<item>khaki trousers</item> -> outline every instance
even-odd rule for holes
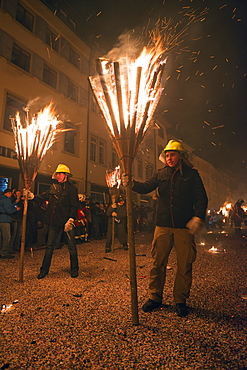
[[[194,236],[188,233],[188,229],[183,229],[163,227],[156,226],[153,239],[151,253],[153,260],[153,265],[150,272],[149,294],[151,299],[157,302],[162,302],[163,292],[166,276],[166,270],[169,256],[174,245],[177,256],[177,269],[174,286],[173,293],[175,303],[185,303],[189,295],[192,282],[192,264],[196,258],[196,247],[194,241]]]

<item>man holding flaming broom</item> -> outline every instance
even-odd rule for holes
[[[29,191],[28,198],[38,202],[48,201],[48,205],[44,222],[49,225],[48,237],[45,254],[39,275],[36,278],[41,279],[47,275],[49,271],[54,250],[61,237],[63,230],[66,232],[68,239],[68,247],[70,255],[70,271],[72,279],[78,277],[78,261],[77,250],[75,240],[74,221],[77,217],[77,211],[79,207],[78,193],[77,188],[68,180],[72,175],[69,168],[63,164],[59,164],[52,177],[54,182],[44,194],[34,196],[34,194]]]
[[[194,235],[198,233],[202,227],[206,213],[207,205],[207,196],[201,179],[197,171],[193,167],[192,163],[188,161],[188,155],[180,142],[170,140],[164,149],[159,158],[165,167],[157,171],[150,179],[143,183],[134,180],[132,190],[141,194],[147,194],[158,188],[159,195],[156,216],[156,226],[153,239],[151,252],[153,260],[153,264],[150,272],[149,295],[149,299],[142,307],[144,312],[150,312],[158,308],[162,305],[163,292],[166,276],[166,270],[169,256],[174,245],[177,256],[177,272],[175,280],[173,292],[177,315],[184,318],[187,314],[186,300],[189,296],[192,280],[192,265],[196,257],[196,249],[194,241]],[[128,185],[129,179],[127,175],[123,175],[122,180],[124,186]]]

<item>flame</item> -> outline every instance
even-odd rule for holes
[[[106,182],[108,187],[110,188],[117,187],[115,188],[119,189],[121,183],[120,172],[120,166],[116,166],[114,171],[110,173],[106,173]]]
[[[62,123],[57,118],[55,112],[54,105],[52,102],[30,118],[27,111],[24,122],[21,122],[20,114],[18,111],[15,118],[11,118],[12,129],[14,134],[15,144],[15,148],[24,181],[26,187],[29,188],[37,173],[40,164],[46,153],[55,141],[57,133],[61,131],[57,127]]]
[[[222,211],[222,213],[225,217],[229,217],[230,210],[232,209],[232,204],[230,203],[225,203],[222,208],[221,206],[218,212],[218,213]]]
[[[31,122],[29,122],[27,118],[23,124],[20,118],[20,114],[21,113],[17,112],[16,117],[16,124],[13,129],[17,137],[16,148],[17,155],[22,157],[25,161],[29,157],[35,153],[42,160],[48,149],[51,147],[55,140],[56,131],[57,127],[61,122],[56,118],[52,103],[51,103],[31,118]],[[19,146],[18,143],[22,143],[22,146]]]
[[[197,17],[192,9],[191,13],[187,10],[185,16],[189,18],[187,25],[178,32],[177,27],[183,23],[180,21],[174,28],[172,25],[172,20],[159,20],[153,30],[149,32],[149,41],[136,58],[133,54],[127,51],[128,46],[126,43],[126,50],[123,57],[117,57],[115,61],[109,58],[100,58],[96,60],[96,69],[97,75],[88,77],[96,100],[106,121],[106,125],[113,142],[113,144],[123,166],[125,173],[129,173],[132,162],[137,152],[138,148],[146,133],[150,125],[154,113],[161,96],[162,90],[162,76],[168,54],[172,49],[176,47],[182,42],[181,37],[187,30],[189,24],[199,19],[203,16],[204,12],[202,12]]]
[[[104,59],[99,59],[99,67],[102,71],[102,76],[108,89],[109,100],[111,103],[111,109],[108,102],[101,84],[100,76],[90,77],[90,81],[92,85],[97,101],[107,122],[107,124],[112,135],[115,135],[116,131],[113,120],[115,121],[119,135],[122,134],[121,123],[121,113],[123,116],[122,118],[125,130],[135,122],[135,132],[138,132],[141,126],[147,109],[148,118],[143,131],[145,132],[159,100],[162,91],[161,82],[157,77],[162,71],[165,60],[159,60],[163,50],[159,47],[150,49],[150,50],[145,47],[139,56],[136,60],[132,60],[128,57],[122,58],[116,62],[112,62]],[[116,76],[116,63],[119,65],[119,76]],[[119,92],[118,82],[121,90],[121,98]]]

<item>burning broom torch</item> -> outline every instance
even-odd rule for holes
[[[28,110],[26,110],[25,118],[24,122],[21,122],[20,114],[17,112],[16,117],[11,119],[12,130],[14,134],[15,146],[23,183],[26,190],[30,190],[32,184],[35,179],[41,163],[48,149],[53,145],[57,133],[61,131],[57,127],[62,123],[56,118],[52,103],[47,106],[37,114],[29,117]],[[24,191],[24,204],[22,225],[21,242],[19,269],[19,282],[23,282],[24,258],[26,235],[27,209],[28,209],[28,198],[27,191]]]
[[[111,200],[112,204],[116,203],[116,200],[118,196],[118,192],[120,184],[121,184],[120,173],[120,166],[117,166],[113,172],[107,172],[105,178],[106,176],[106,182],[111,196]],[[112,239],[111,248],[112,252],[114,250],[115,230],[115,219],[113,215],[112,217]]]
[[[127,57],[114,61],[103,59],[96,59],[96,65],[97,75],[89,77],[92,89],[99,106],[105,119],[110,136],[121,163],[124,172],[131,180],[132,174],[132,164],[137,152],[138,148],[144,137],[151,122],[152,117],[161,95],[161,80],[162,74],[165,64],[163,57],[165,50],[161,35],[152,47],[144,48],[139,57],[135,61]],[[131,181],[126,187],[127,212],[128,226],[128,235],[130,266],[131,301],[132,311],[132,321],[133,325],[139,325],[137,292],[136,269],[135,248],[132,215],[132,196]]]

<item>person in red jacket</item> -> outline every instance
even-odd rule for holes
[[[156,225],[153,239],[151,252],[153,260],[153,265],[150,272],[149,295],[149,299],[143,306],[143,312],[150,312],[162,305],[163,292],[166,276],[166,269],[169,256],[173,247],[175,248],[177,256],[177,271],[174,286],[173,293],[177,315],[183,317],[188,314],[186,301],[189,296],[192,282],[192,265],[196,257],[196,249],[194,241],[194,235],[198,233],[202,226],[205,218],[208,200],[204,186],[197,170],[192,168],[192,163],[188,161],[188,156],[180,142],[170,140],[164,149],[159,158],[165,165],[165,167],[155,172],[153,176],[145,182],[141,182],[133,181],[133,186],[132,190],[141,194],[146,194],[158,189],[158,196],[156,216]],[[129,180],[127,175],[122,175],[122,183],[126,186]]]

